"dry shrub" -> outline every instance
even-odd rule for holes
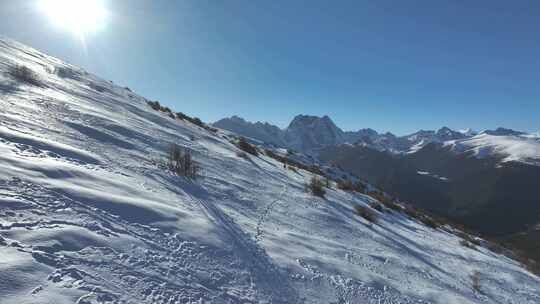
[[[374,199],[378,201],[386,207],[393,210],[401,212],[406,210],[405,209],[405,208],[396,203],[390,198],[386,196],[381,192],[376,191],[372,191],[367,193],[367,195]]]
[[[298,170],[293,166],[287,166],[288,169],[296,173],[298,173]]]
[[[332,181],[329,179],[331,178],[325,177],[324,182],[325,183],[325,187],[331,189],[332,187]]]
[[[239,157],[247,160],[248,158],[249,160],[249,156],[246,153],[242,151],[239,151],[235,154]]]
[[[369,205],[372,208],[382,213],[383,211],[384,213],[384,209],[382,204],[375,202],[369,202],[368,206]]]
[[[480,273],[479,271],[475,271],[470,275],[472,287],[475,292],[481,293],[481,288]]]
[[[362,217],[370,222],[375,223],[377,220],[377,216],[375,212],[370,208],[366,206],[358,205],[357,204],[354,208],[356,214]]]
[[[54,70],[55,74],[62,78],[67,78],[75,80],[80,80],[82,75],[80,74],[83,74],[79,71],[78,71],[66,66],[62,66],[58,67]]]
[[[180,176],[184,176],[193,179],[197,178],[200,168],[199,164],[193,159],[192,152],[188,149],[182,147],[176,144],[172,144],[169,150],[166,164],[168,169],[172,172]]]
[[[256,147],[247,142],[247,141],[244,137],[240,137],[240,138],[237,143],[237,146],[242,150],[246,152],[255,156],[258,156],[259,154],[259,153]]]
[[[8,71],[8,74],[14,79],[20,82],[31,85],[40,87],[44,85],[43,84],[39,76],[34,71],[27,67],[23,65],[15,65],[11,67],[10,67]]]
[[[354,189],[354,185],[353,185],[352,181],[351,181],[347,179],[340,179],[339,181],[338,179],[337,185],[338,189],[340,189],[346,191],[351,191]]]
[[[316,196],[318,196],[324,198],[326,191],[324,188],[324,184],[322,180],[317,176],[313,176],[310,180],[309,184],[307,184],[307,187],[312,194]]]
[[[466,240],[462,239],[461,241],[460,239],[460,245],[471,249],[476,249],[476,247],[470,242]]]

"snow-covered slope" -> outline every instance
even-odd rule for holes
[[[2,304],[23,303],[540,303],[540,279],[520,267],[518,263],[481,247],[474,250],[459,245],[459,237],[439,229],[433,229],[396,212],[378,213],[378,223],[371,224],[353,213],[354,205],[365,205],[372,200],[363,195],[329,188],[325,200],[304,192],[304,184],[311,176],[309,172],[285,170],[281,164],[266,156],[244,158],[220,131],[215,134],[185,121],[176,120],[151,109],[144,99],[123,88],[19,44],[3,39],[0,43],[0,297]],[[155,164],[172,142],[189,148],[203,168],[203,176],[194,182],[170,174]],[[43,83],[41,87],[21,83],[5,73],[16,64],[22,64],[37,72]],[[474,292],[470,275],[478,270],[482,292]]]
[[[483,132],[473,137],[460,140],[450,141],[445,142],[445,146],[451,146],[453,150],[459,153],[466,152],[470,152],[477,157],[495,156],[502,157],[502,162],[515,161],[536,165],[540,165],[540,137],[535,135],[512,131],[512,133],[491,132],[487,132]]]

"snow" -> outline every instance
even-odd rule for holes
[[[540,279],[522,268],[518,263],[481,247],[476,250],[460,246],[458,237],[440,229],[432,229],[401,214],[377,212],[379,221],[371,224],[353,213],[354,206],[368,204],[372,199],[363,195],[329,188],[325,199],[314,197],[303,189],[312,174],[301,169],[295,173],[268,156],[243,158],[237,156],[238,149],[224,138],[225,132],[212,133],[190,123],[172,119],[147,107],[145,99],[123,88],[17,43],[2,38],[0,45],[0,133],[0,297],[2,303],[359,303],[540,303]],[[203,168],[202,177],[194,181],[171,175],[155,164],[172,142],[189,148]],[[5,72],[13,64],[24,64],[37,71],[44,83],[42,88],[11,81]],[[482,293],[473,291],[470,276],[475,270],[481,273]],[[73,70],[77,73],[62,73],[63,78],[52,72],[59,68]]]
[[[426,176],[432,177],[438,179],[442,181],[446,181],[450,180],[446,177],[443,177],[429,172],[427,171],[417,171],[417,174],[421,175]]]
[[[475,156],[480,158],[495,155],[501,156],[503,162],[514,161],[522,162],[540,166],[540,139],[533,135],[524,134],[517,136],[491,135],[482,133],[471,138],[460,140],[446,142],[445,145],[450,146],[457,152],[471,152]]]
[[[470,128],[464,128],[466,129],[461,129],[457,131],[459,132],[468,137],[469,137],[473,136],[477,134],[478,133]]]

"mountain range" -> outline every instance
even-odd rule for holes
[[[451,150],[457,153],[469,153],[480,158],[489,156],[500,157],[505,161],[514,160],[532,164],[536,164],[540,158],[540,134],[531,134],[504,128],[498,128],[494,130],[487,130],[477,133],[469,129],[457,131],[444,126],[438,130],[422,130],[406,136],[397,136],[389,132],[381,133],[369,128],[361,129],[357,131],[343,131],[327,116],[322,117],[306,115],[297,115],[284,130],[274,125],[268,123],[257,122],[253,123],[237,116],[222,119],[213,123],[214,126],[226,130],[267,143],[300,151],[304,153],[316,155],[325,148],[344,144],[356,146],[362,146],[396,155],[415,153],[427,145],[433,143],[451,147]]]

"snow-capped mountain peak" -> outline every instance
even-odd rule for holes
[[[469,137],[473,136],[477,134],[478,133],[470,128],[465,128],[467,129],[462,129],[457,131],[459,132],[468,137]]]

